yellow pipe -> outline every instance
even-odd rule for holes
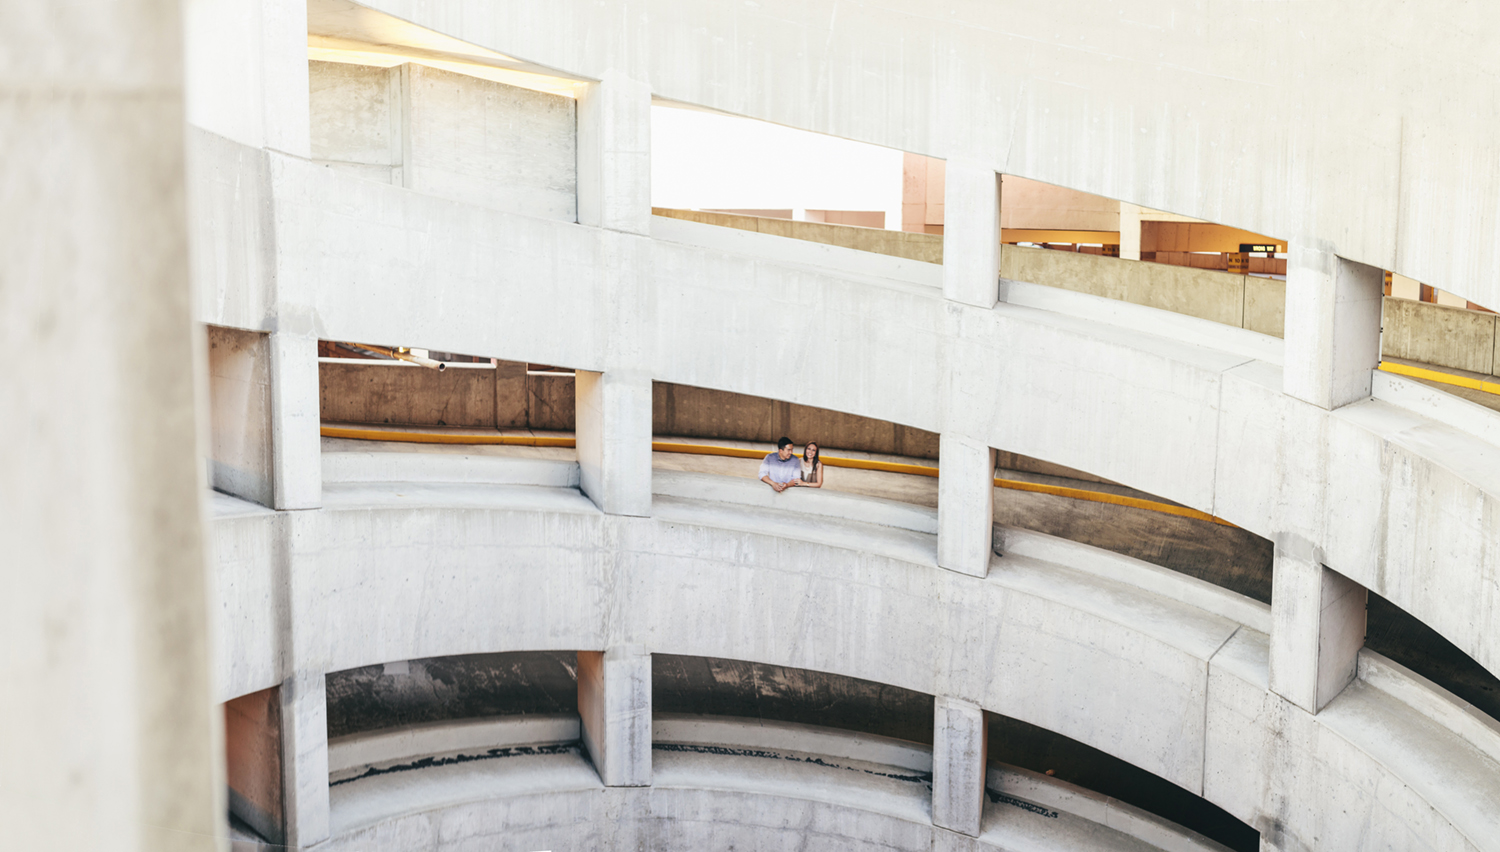
[[[1412,377],[1494,394],[1500,394],[1500,383],[1486,381],[1397,363],[1381,361],[1378,369],[1390,373]]]
[[[550,436],[464,434],[411,432],[370,428],[325,427],[320,430],[323,437],[420,443],[505,445],[575,447],[575,439]],[[1236,525],[1217,517],[1186,507],[1103,492],[995,478],[995,487],[1142,509],[1230,526]],[[652,442],[652,451],[739,458],[759,460],[767,454],[757,449],[675,442]],[[936,466],[831,457],[823,459],[828,466],[937,477],[940,471]]]

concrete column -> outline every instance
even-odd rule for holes
[[[0,676],[8,695],[0,704],[0,818],[6,849],[170,851],[211,848],[226,831],[221,711],[214,701],[202,514],[203,480],[197,421],[203,414],[194,372],[203,364],[203,336],[192,315],[184,168],[182,4],[95,0],[86,6],[7,4],[0,16],[5,95],[0,96],[0,318],[10,356],[0,366],[0,541],[6,569],[0,571]],[[43,359],[72,355],[71,370]]]
[[[270,335],[271,411],[271,432],[273,456],[274,509],[317,509],[321,504],[321,452],[317,340],[313,337],[278,332]]]
[[[987,729],[983,711],[978,705],[958,699],[940,696],[935,699],[934,718],[932,819],[934,825],[972,836],[978,836],[982,822],[987,750]]]
[[[651,782],[652,703],[651,656],[638,646],[620,646],[604,651],[579,651],[578,656],[578,704],[585,747],[605,786],[649,786]]]
[[[944,214],[944,258],[943,285],[945,298],[984,308],[992,308],[998,300],[998,282],[1000,266],[1000,178],[990,167],[972,161],[949,159],[946,164]]]
[[[1141,207],[1125,202],[1119,202],[1119,255],[1120,259],[1140,260],[1141,244]]]
[[[1357,656],[1365,641],[1367,589],[1322,565],[1320,552],[1303,538],[1285,535],[1276,538],[1273,574],[1272,621],[1269,660],[1270,689],[1310,713],[1317,713],[1352,681],[1356,674]]]
[[[650,145],[651,93],[649,85],[616,72],[606,72],[600,82],[587,85],[577,102],[577,166],[578,220],[580,224],[638,234],[649,234],[651,208]]]
[[[638,372],[592,372],[579,370],[576,374],[576,443],[581,473],[581,489],[603,511],[609,514],[649,516],[651,508],[652,385],[649,376]]]
[[[938,563],[943,568],[979,577],[986,576],[993,549],[993,498],[996,457],[994,450],[975,441],[945,432],[940,435],[939,460]]]
[[[1379,269],[1344,259],[1331,252],[1293,243],[1289,252],[1286,297],[1284,392],[1328,410],[1371,396],[1372,373],[1380,359],[1380,345],[1383,272]]]
[[[282,683],[280,688],[282,729],[281,733],[283,794],[284,844],[293,847],[307,847],[329,838],[328,740],[327,735],[325,678],[321,672],[294,675]]]

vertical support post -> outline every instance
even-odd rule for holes
[[[318,508],[321,504],[320,390],[316,337],[277,332],[270,335],[274,508],[281,510]]]
[[[579,651],[578,656],[578,704],[585,747],[605,786],[649,786],[651,782],[652,695],[651,657],[640,645],[616,646],[606,651]]]
[[[1119,202],[1119,255],[1120,259],[1140,260],[1141,246],[1141,208],[1137,205],[1126,202]]]
[[[322,672],[296,673],[281,684],[281,754],[285,845],[293,847],[308,847],[329,837],[329,793],[325,679]]]
[[[621,72],[608,71],[599,82],[587,86],[577,101],[577,194],[578,222],[585,225],[637,234],[648,234],[650,225],[650,164],[651,92],[648,84],[631,79]]]
[[[993,550],[994,474],[996,462],[995,451],[981,443],[945,431],[939,438],[938,561],[939,567],[979,577],[986,576]]]
[[[649,376],[636,372],[594,372],[578,370],[575,379],[576,407],[576,443],[580,467],[582,491],[606,514],[648,516],[651,509],[651,489],[652,385]]]
[[[1356,676],[1358,653],[1365,641],[1367,589],[1321,564],[1321,554],[1309,541],[1287,534],[1276,538],[1273,573],[1272,620],[1269,660],[1269,689],[1314,715],[1343,690]]]
[[[1287,394],[1328,410],[1371,396],[1372,371],[1379,365],[1380,353],[1381,314],[1384,276],[1382,270],[1339,257],[1333,252],[1292,243],[1289,254],[1286,296],[1284,389]]]
[[[935,826],[972,836],[979,836],[982,820],[988,737],[983,710],[978,705],[955,698],[937,696],[934,706],[933,776],[932,820]]]
[[[944,248],[943,285],[945,298],[981,308],[993,308],[998,299],[1000,260],[1000,176],[988,166],[972,161],[951,159],[946,162],[944,214]]]

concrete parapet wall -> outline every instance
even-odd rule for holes
[[[1047,285],[1172,311],[1237,327],[1243,327],[1245,282],[1248,276],[1079,253],[1006,245],[1001,253],[1001,278]]]
[[[442,373],[402,362],[325,358],[320,362],[321,410],[324,421],[422,426],[450,426],[573,431],[575,427],[574,379],[567,374],[526,374],[525,365],[502,361],[497,367],[478,364],[451,364]],[[866,417],[729,392],[658,382],[653,384],[653,432],[658,435],[770,442],[788,434],[800,443],[813,439],[830,448],[933,459],[939,456],[936,433]],[[1043,465],[1047,474],[1066,469]]]
[[[1157,572],[1150,582],[1192,586],[1179,594],[1138,585],[1114,563],[1094,574],[1088,546],[1052,541],[1049,559],[1007,555],[983,580],[937,569],[920,558],[881,556],[879,539],[911,533],[850,530],[747,508],[657,502],[655,519],[603,516],[574,491],[539,488],[507,493],[427,489],[420,505],[392,505],[397,486],[345,489],[326,500],[297,547],[314,552],[292,594],[300,608],[299,641],[335,669],[442,654],[599,647],[609,642],[638,641],[650,652],[757,661],[859,678],[931,694],[963,694],[984,708],[1071,737],[1199,793],[1260,830],[1277,847],[1346,846],[1373,835],[1419,838],[1428,845],[1482,848],[1500,833],[1500,816],[1484,804],[1500,792],[1500,767],[1469,742],[1484,730],[1450,732],[1426,721],[1431,712],[1388,691],[1352,687],[1314,718],[1266,691],[1267,645],[1265,634],[1185,601],[1223,592]],[[1382,789],[1384,808],[1286,809],[1286,798],[1315,793],[1362,797]],[[234,656],[254,656],[244,643],[277,643],[275,634],[222,636]],[[223,592],[216,610],[228,616],[251,601]],[[654,783],[672,789],[670,767],[661,764]],[[395,593],[420,577],[421,596]],[[412,546],[392,547],[388,537],[397,529]],[[1469,783],[1450,783],[1455,771]]]
[[[1388,297],[1383,300],[1382,323],[1382,355],[1433,364],[1477,373],[1497,375],[1495,356],[1497,342],[1495,314]]]
[[[826,244],[936,264],[943,263],[943,236],[880,229],[732,214],[653,207],[652,215],[685,220]]]

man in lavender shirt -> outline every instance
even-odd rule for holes
[[[800,482],[802,470],[801,461],[793,456],[793,443],[788,437],[782,437],[778,442],[778,450],[774,453],[768,454],[761,463],[759,472],[761,480],[771,486],[778,493]]]

